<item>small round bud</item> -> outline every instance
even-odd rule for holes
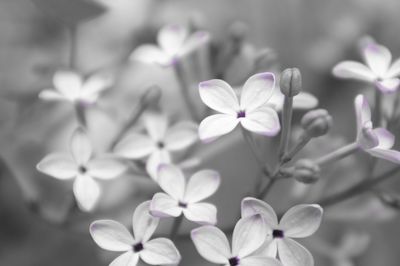
[[[245,39],[248,28],[246,24],[240,21],[236,21],[238,22],[234,22],[230,28],[229,33],[230,33],[230,37],[235,41],[241,41],[244,39]]]
[[[158,103],[161,97],[162,91],[161,93],[161,88],[155,85],[150,87],[142,94],[141,98],[140,103],[145,106],[149,105],[153,105]]]
[[[299,69],[297,68],[288,68],[283,71],[280,78],[280,89],[283,94],[288,97],[293,97],[300,93],[302,89],[302,77]]]
[[[332,118],[329,114],[327,110],[321,109],[317,109],[308,112],[304,115],[301,121],[301,125],[308,135],[308,136],[313,138],[325,135],[328,132],[332,125]]]
[[[301,159],[295,163],[294,170],[294,177],[297,181],[302,183],[309,184],[315,183],[319,180],[320,176],[320,168],[318,164],[311,160],[307,159]]]

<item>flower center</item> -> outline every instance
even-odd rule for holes
[[[187,208],[187,203],[179,201],[178,204],[179,207],[183,208]]]
[[[242,110],[237,113],[237,118],[242,118],[246,117],[246,112]]]
[[[229,265],[231,266],[235,266],[239,265],[239,258],[237,257],[233,257],[228,260],[229,261]]]
[[[81,165],[82,166],[79,166],[78,170],[81,174],[85,174],[87,171],[88,170],[85,166]]]
[[[136,254],[137,253],[143,250],[144,248],[142,243],[140,242],[134,245],[133,246],[133,250]]]
[[[158,141],[157,144],[156,144],[159,149],[163,149],[165,146],[164,142],[160,141]]]
[[[272,234],[273,238],[284,238],[284,232],[282,230],[278,230],[277,229],[273,230]]]

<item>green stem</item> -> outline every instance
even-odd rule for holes
[[[173,241],[177,236],[181,225],[183,221],[183,214],[180,215],[180,216],[175,219],[171,229],[170,235],[170,239]]]
[[[294,98],[285,96],[284,100],[284,104],[282,116],[282,124],[283,122],[281,138],[280,140],[279,155],[280,160],[283,158],[285,153],[286,153],[290,138],[291,132],[291,128],[293,112],[293,99]]]
[[[282,161],[286,163],[287,162],[291,161],[294,156],[302,149],[303,149],[311,139],[308,135],[309,134],[302,134],[299,140],[291,150],[283,156]]]
[[[375,93],[375,104],[373,114],[373,120],[376,126],[377,125],[378,127],[382,126],[382,114],[381,112],[382,108],[381,103],[382,105],[382,93],[378,90],[376,88]]]
[[[352,154],[358,150],[359,149],[359,145],[355,142],[350,144],[349,144],[338,149],[328,154],[321,157],[314,162],[318,164],[320,165],[320,166],[340,160]]]
[[[87,121],[85,111],[86,108],[85,108],[84,104],[78,101],[76,102],[75,103],[75,110],[77,119],[79,123],[82,127],[87,128]]]
[[[277,178],[270,178],[268,181],[268,182],[264,188],[257,196],[257,198],[262,200],[265,199],[268,194],[269,193],[276,182],[277,180]]]

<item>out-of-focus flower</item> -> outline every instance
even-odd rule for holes
[[[53,80],[54,89],[46,89],[40,92],[39,96],[41,99],[55,101],[68,101],[74,103],[90,104],[94,104],[98,99],[101,93],[112,85],[113,80],[110,75],[100,74],[95,74],[91,76],[85,80],[82,76],[75,72],[71,71],[59,71],[55,73]]]
[[[310,93],[304,92],[300,92],[299,94],[293,97],[293,109],[304,110],[312,109],[316,107],[318,104],[318,100],[315,96]],[[268,104],[272,107],[278,112],[282,111],[284,102],[284,95],[279,91],[281,90],[275,90],[275,91],[272,96],[268,102]]]
[[[372,83],[382,92],[385,93],[396,91],[400,84],[400,80],[398,77],[400,73],[400,59],[397,59],[392,65],[392,56],[390,51],[386,47],[370,41],[367,45],[363,46],[362,51],[366,65],[355,61],[344,61],[336,65],[333,69],[333,74],[338,77],[356,79]]]
[[[57,153],[50,154],[40,161],[37,166],[38,170],[57,179],[64,180],[75,178],[73,186],[73,191],[79,207],[84,211],[92,211],[101,194],[101,188],[94,178],[105,180],[109,180],[117,177],[123,173],[126,169],[126,165],[118,160],[108,155],[93,157],[93,153],[92,146],[86,133],[81,129],[77,129],[73,134],[70,145],[72,155],[67,154]]]
[[[324,135],[328,133],[328,132],[332,126],[333,122],[332,118],[326,109],[317,109],[316,110],[312,110],[308,112],[302,117],[301,121],[301,125],[307,135],[313,138],[319,137]]]
[[[352,266],[356,265],[353,260],[363,254],[367,249],[370,243],[370,237],[368,234],[354,231],[347,231],[343,236],[337,248],[329,252],[334,262],[334,266]]]
[[[267,136],[274,136],[280,131],[280,123],[276,111],[269,106],[268,102],[272,95],[275,87],[275,77],[273,73],[267,72],[252,75],[245,83],[241,92],[240,102],[231,86],[223,80],[215,79],[199,83],[200,96],[203,102],[209,107],[221,113],[206,117],[201,123],[199,127],[199,135],[201,140],[205,142],[209,142],[232,131],[239,123],[246,129],[255,133]]]
[[[192,230],[191,237],[198,252],[206,260],[216,264],[221,264],[227,266],[279,266],[283,265],[277,260],[266,256],[256,255],[253,254],[266,240],[265,236],[267,232],[266,224],[261,215],[258,214],[240,219],[235,226],[232,238],[232,250],[225,235],[219,228],[212,226],[205,226]]]
[[[253,198],[245,198],[242,202],[242,217],[249,217],[257,213],[262,215],[267,226],[267,234],[270,241],[266,241],[264,245],[255,253],[262,254],[274,257],[278,256],[283,265],[288,266],[310,266],[314,265],[314,259],[310,252],[304,247],[291,238],[304,238],[310,236],[319,228],[322,218],[323,210],[319,205],[311,204],[303,204],[294,206],[285,213],[279,222],[276,214],[272,207],[263,201]]]
[[[145,127],[148,135],[137,133],[131,133],[116,145],[115,152],[116,154],[130,159],[140,159],[149,156],[147,160],[146,169],[149,175],[155,180],[157,180],[157,169],[160,164],[166,164],[171,163],[171,152],[183,150],[193,144],[198,140],[197,132],[197,126],[195,123],[188,121],[182,121],[169,128],[168,127],[168,120],[165,115],[153,113],[149,113],[145,115],[144,120]]]
[[[181,25],[171,24],[172,25],[167,25],[160,29],[157,38],[158,46],[151,44],[145,44],[137,48],[132,54],[130,59],[140,61],[146,63],[154,63],[164,67],[172,66],[181,58],[208,42],[211,36],[205,31],[197,31],[191,34],[189,34],[188,28]]]
[[[395,140],[394,135],[384,128],[374,128],[371,119],[371,111],[367,99],[362,95],[358,95],[355,99],[355,107],[357,122],[357,137],[356,141],[360,148],[371,155],[375,157],[383,159],[388,160],[395,163],[400,163],[400,151],[392,150]]]
[[[186,184],[185,178],[182,172],[178,167],[171,165],[160,165],[158,173],[158,182],[160,186],[166,193],[156,193],[153,197],[150,208],[151,213],[157,217],[177,217],[183,214],[188,220],[201,224],[216,224],[217,220],[217,209],[213,204],[200,202],[215,193],[219,186],[220,182],[220,177],[218,172],[210,170],[202,170],[194,174]]]
[[[112,251],[125,252],[115,259],[110,265],[115,266],[136,266],[140,258],[146,263],[152,265],[165,265],[178,264],[181,259],[181,255],[172,241],[166,238],[158,238],[150,240],[159,223],[159,219],[150,215],[149,210],[150,201],[146,201],[137,207],[133,215],[132,223],[134,236],[128,231],[124,225],[112,220],[97,220],[90,225],[90,233],[93,239],[101,248]]]

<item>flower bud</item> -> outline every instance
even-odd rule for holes
[[[317,109],[308,112],[304,115],[301,121],[301,125],[304,130],[305,130],[309,137],[313,138],[325,135],[328,132],[332,125],[332,118],[329,114],[327,110],[321,109]]]
[[[318,164],[311,160],[307,159],[301,159],[295,163],[294,170],[294,178],[299,182],[307,184],[311,184],[314,183],[318,181],[320,177],[320,168]]]
[[[302,79],[300,71],[298,68],[288,68],[283,71],[280,78],[280,89],[283,94],[288,97],[293,97],[300,93],[302,88]]]

